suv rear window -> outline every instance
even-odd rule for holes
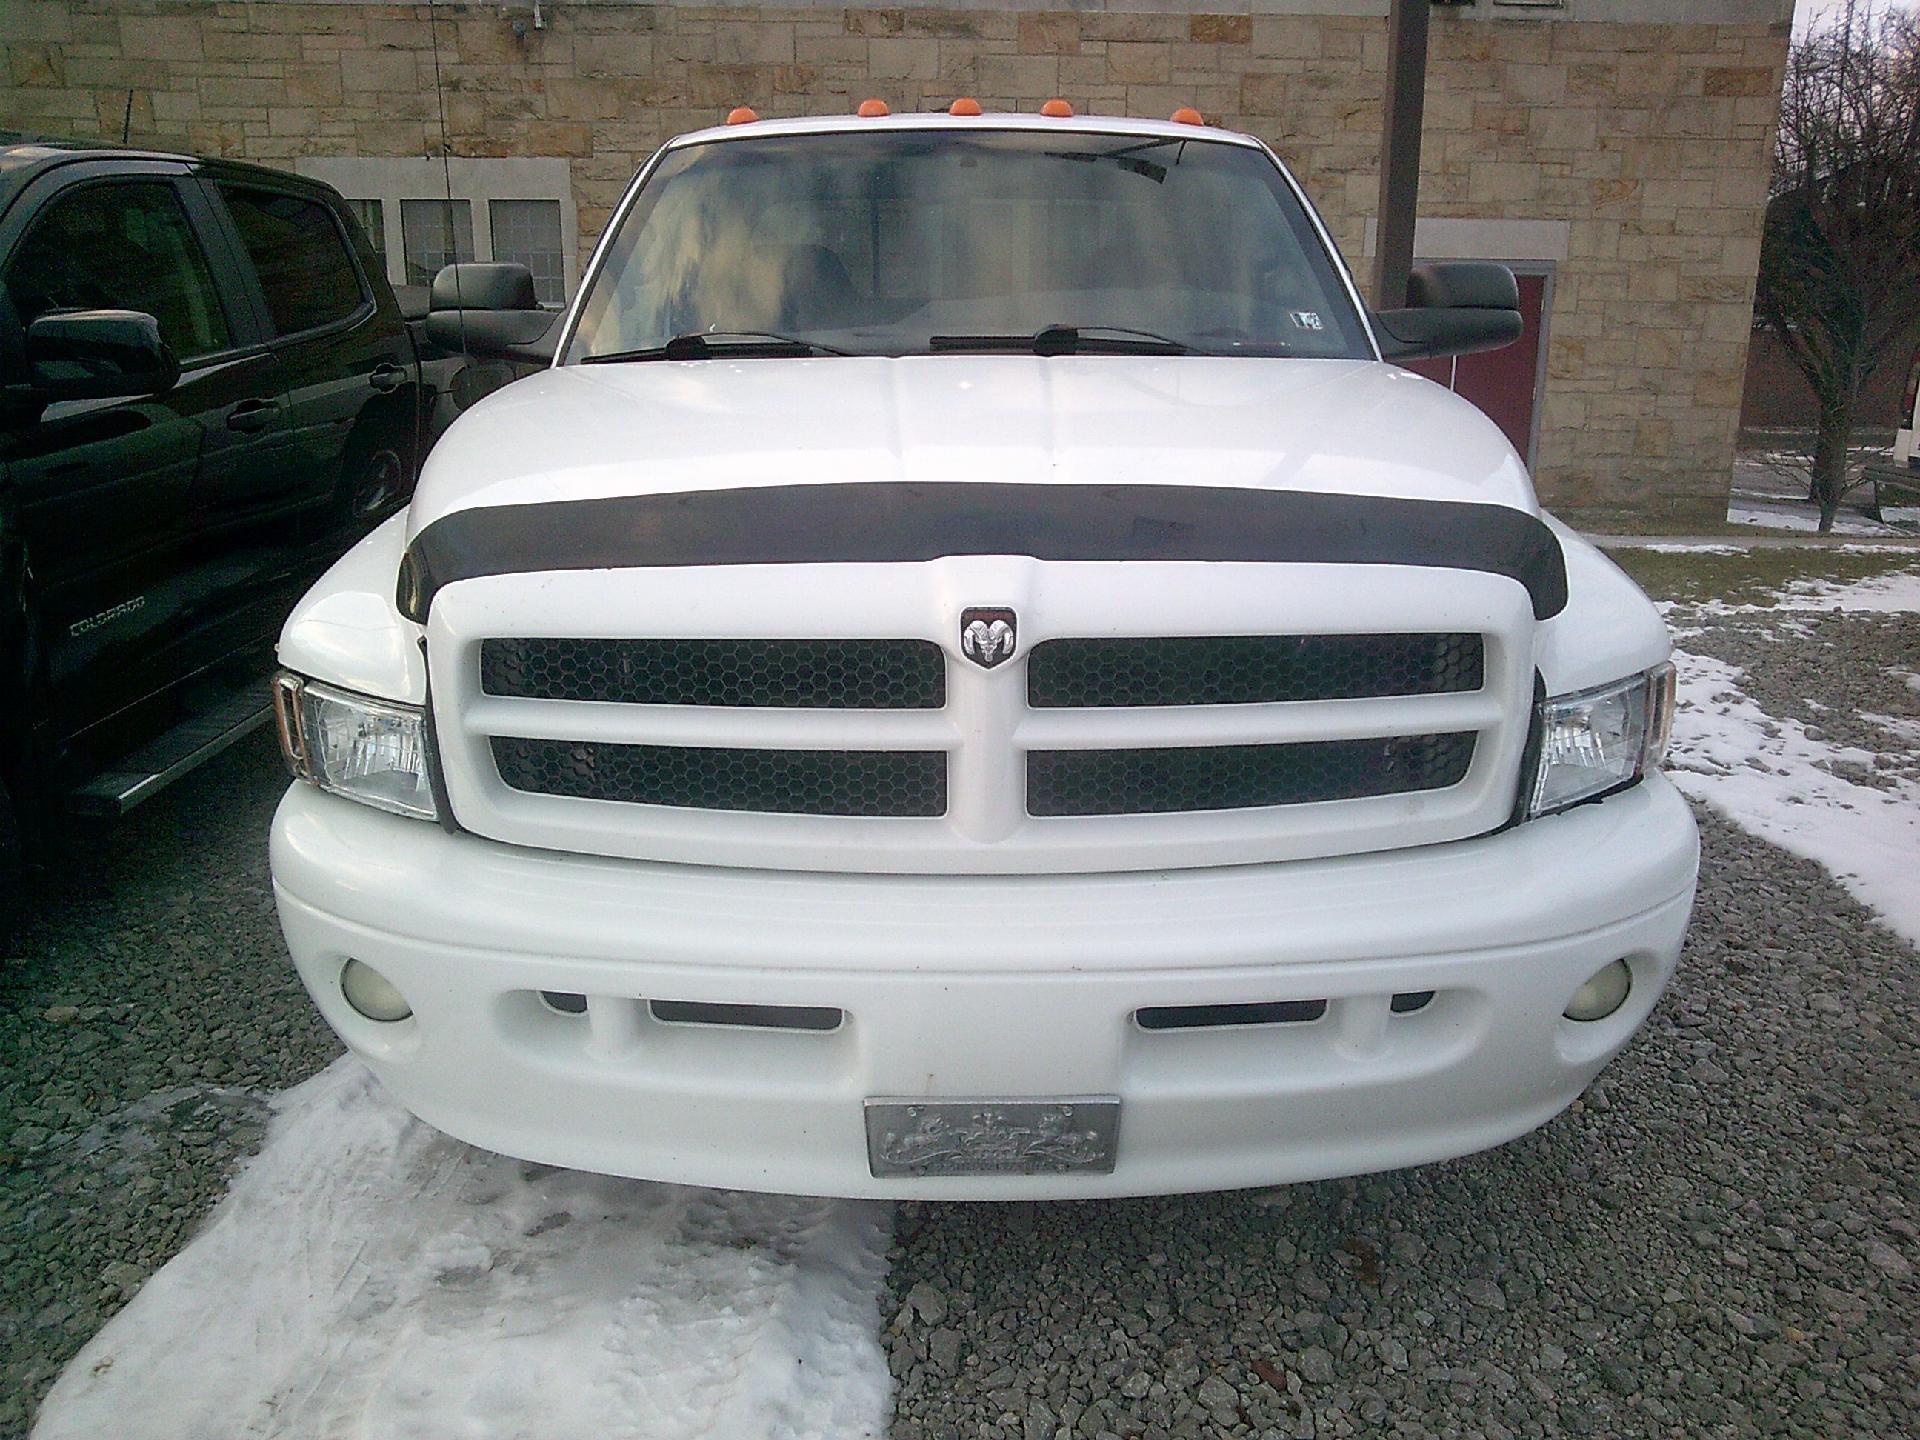
[[[219,186],[261,282],[276,331],[283,336],[348,318],[364,304],[365,296],[342,230],[331,210],[319,202],[275,191]]]

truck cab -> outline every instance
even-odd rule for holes
[[[1196,122],[1076,116],[1056,101],[1043,115],[948,114],[761,121],[752,115],[671,141],[639,174],[605,232],[546,368],[473,406],[432,453],[412,504],[337,564],[287,622],[276,694],[293,784],[273,824],[274,887],[293,962],[328,1021],[414,1113],[473,1143],[554,1164],[675,1181],[818,1194],[989,1199],[1108,1196],[1272,1184],[1432,1161],[1514,1138],[1566,1107],[1647,1017],[1678,961],[1698,865],[1692,814],[1658,770],[1673,693],[1668,636],[1654,608],[1604,556],[1541,510],[1524,465],[1495,424],[1395,360],[1503,345],[1519,332],[1513,276],[1496,266],[1420,270],[1405,308],[1371,312],[1301,188],[1261,141]],[[475,274],[444,313],[480,351],[523,356],[528,327],[498,274]]]

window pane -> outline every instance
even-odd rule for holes
[[[383,274],[386,246],[382,201],[375,199],[358,200],[348,199],[346,204],[368,239],[374,254],[382,260]]]
[[[228,346],[230,331],[206,261],[172,186],[159,182],[121,182],[87,186],[53,202],[18,248],[4,278],[9,296],[23,323],[54,309],[121,308],[154,315],[163,338],[183,362]]]
[[[543,304],[563,304],[565,296],[560,202],[549,200],[493,200],[489,208],[493,256],[495,261],[523,263],[533,274],[537,299]]]
[[[330,209],[318,202],[278,192],[219,186],[260,279],[275,328],[281,334],[296,333],[348,317],[361,307],[365,298],[344,237]]]
[[[474,259],[474,250],[471,207],[466,200],[402,200],[400,207],[406,266],[406,284],[431,285],[436,274],[447,264],[469,262]]]
[[[668,151],[612,237],[593,288],[584,298],[571,356],[653,347],[677,334],[708,329],[773,331],[872,355],[926,353],[936,336],[1028,335],[1048,324],[1141,329],[1208,352],[1358,358],[1369,352],[1361,318],[1308,214],[1271,160],[1257,149],[1207,137],[925,130],[766,136],[749,145],[713,142]]]

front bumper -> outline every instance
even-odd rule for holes
[[[299,972],[329,1021],[407,1108],[455,1136],[505,1153],[569,1167],[697,1184],[812,1194],[964,1199],[1086,1197],[1236,1188],[1366,1172],[1449,1158],[1520,1136],[1564,1108],[1645,1019],[1675,967],[1691,906],[1699,850],[1692,817],[1677,793],[1658,777],[1604,801],[1484,839],[1354,857],[1219,869],[1073,876],[912,877],[732,870],[599,859],[516,848],[389,815],[295,784],[273,823],[273,877],[285,934]],[[868,1165],[862,1102],[868,1097],[1086,1097],[1122,1099],[1117,1164],[1111,1174],[875,1179]],[[639,1000],[841,1008],[845,1022],[825,1033],[660,1023]],[[1171,1031],[1141,1029],[1140,1007],[1327,1000],[1314,1022]],[[397,1025],[368,1022],[344,1004],[338,975],[347,956],[372,964],[402,989],[415,1014]],[[1561,1017],[1572,991],[1613,958],[1629,961],[1634,987],[1620,1012],[1585,1025]],[[590,1019],[544,1006],[541,990],[613,998]],[[1427,990],[1431,1003],[1395,1014],[1390,998]]]

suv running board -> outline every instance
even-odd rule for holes
[[[114,816],[123,814],[214,757],[270,720],[272,703],[263,703],[260,686],[250,685],[205,711],[198,713],[125,757],[114,766],[70,793],[66,807],[73,813],[91,816]]]

